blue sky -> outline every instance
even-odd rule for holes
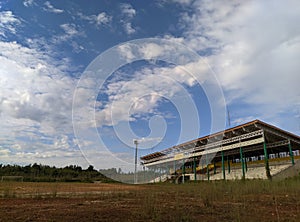
[[[200,1],[186,0],[156,1],[48,1],[24,0],[20,1],[1,1],[0,6],[0,159],[2,163],[21,164],[38,163],[61,166],[77,164],[85,167],[92,163],[96,168],[120,167],[129,170],[133,169],[134,150],[132,140],[138,138],[140,142],[140,155],[163,149],[228,127],[225,107],[229,107],[231,127],[257,118],[299,135],[300,131],[300,92],[299,88],[300,54],[300,3],[296,1]],[[101,73],[93,79],[85,72],[107,66],[95,58],[116,49],[119,49],[119,58],[111,58],[110,64],[118,63],[123,55],[131,62],[115,69],[104,81],[102,85],[98,83]],[[192,51],[200,55],[190,60],[179,60],[186,51]],[[135,44],[137,39],[145,39],[137,43],[139,48],[136,52],[128,40]],[[223,116],[221,123],[215,127],[214,117]],[[154,42],[148,38],[156,38]],[[132,57],[138,57],[133,62]]]

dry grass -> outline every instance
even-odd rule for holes
[[[300,215],[300,178],[278,181],[264,181],[260,180],[204,182],[183,184],[179,185],[169,184],[138,185],[110,184],[56,183],[0,183],[0,221],[109,221],[216,221],[299,221]]]

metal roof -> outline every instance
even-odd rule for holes
[[[196,147],[207,146],[211,143],[215,145],[219,144],[222,145],[223,141],[231,142],[231,140],[238,136],[241,138],[241,136],[251,134],[251,132],[256,132],[259,130],[263,130],[264,135],[268,143],[279,143],[283,140],[288,140],[298,144],[300,144],[300,136],[296,135],[264,122],[259,120],[253,120],[253,121],[243,124],[215,133],[190,141],[177,145],[161,151],[152,153],[141,157],[140,159],[144,161],[148,161],[157,158],[162,157],[168,154],[175,153],[178,151],[182,151],[190,149]]]

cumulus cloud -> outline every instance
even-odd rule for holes
[[[156,108],[162,100],[166,98],[175,101],[174,97],[189,96],[187,89],[189,87],[195,86],[198,82],[193,75],[186,72],[185,68],[191,69],[192,64],[187,64],[186,67],[182,66],[147,68],[135,72],[132,79],[128,80],[120,80],[121,73],[118,74],[118,80],[109,82],[101,92],[107,96],[108,96],[108,100],[101,105],[101,107],[97,113],[97,118],[99,126],[110,125],[116,125],[123,121],[135,121],[135,116],[148,115],[154,115],[160,112]],[[206,75],[207,69],[203,72],[203,77]],[[201,66],[200,61],[197,65]]]
[[[4,113],[15,118],[26,119],[30,119],[37,122],[41,122],[63,118],[65,116],[64,112],[71,103],[71,99],[68,99],[72,92],[73,80],[64,75],[63,71],[58,68],[42,53],[32,49],[24,47],[15,42],[0,42],[0,47],[2,51],[0,58],[1,65],[1,79],[0,83],[1,107],[1,113]]]
[[[205,55],[208,61],[217,74],[221,84],[226,93],[227,99],[232,105],[240,103],[250,105],[249,116],[254,113],[258,116],[275,123],[283,113],[292,115],[291,110],[296,110],[300,100],[300,92],[298,87],[300,66],[297,60],[300,56],[300,32],[297,21],[300,19],[299,2],[291,0],[287,2],[281,2],[271,1],[267,2],[257,1],[228,1],[225,5],[223,1],[195,1],[192,6],[194,13],[189,13],[183,14],[181,22],[184,29],[184,41],[192,48]],[[243,116],[247,119],[244,113],[239,113],[236,119]]]
[[[26,154],[33,157],[32,161],[36,160],[40,157],[47,158],[53,150],[58,150],[62,157],[68,154],[78,155],[78,151],[74,151],[74,145],[70,136],[73,131],[72,126],[71,113],[73,89],[76,82],[65,73],[64,66],[60,66],[58,62],[39,50],[23,46],[15,42],[0,42],[1,53],[0,58],[0,117],[1,123],[0,136],[1,146],[10,151],[9,155],[17,162],[26,162]],[[59,150],[67,151],[64,155]]]
[[[82,154],[78,147],[78,143],[74,138],[72,122],[72,105],[74,89],[78,80],[69,75],[73,68],[67,59],[58,60],[51,56],[51,46],[46,52],[42,50],[40,44],[44,47],[46,43],[42,40],[37,42],[33,39],[28,39],[28,47],[16,42],[6,42],[0,41],[0,113],[0,151],[3,163],[9,163],[26,164],[34,162],[59,166],[63,166],[75,163],[86,167],[89,164]],[[80,101],[88,100],[89,88],[80,90],[76,93]],[[89,138],[81,142],[92,151],[96,147],[95,142],[96,138]],[[61,28],[71,36],[76,34],[72,27],[66,25]],[[88,107],[88,111],[84,114],[88,116],[93,114],[94,107]],[[110,165],[98,164],[96,160],[94,167],[106,167]],[[112,154],[105,152],[106,159],[112,158]],[[84,129],[88,129],[92,127],[91,123],[87,123]],[[82,104],[77,104],[76,108],[83,109]],[[90,82],[89,86],[93,86],[93,82]]]

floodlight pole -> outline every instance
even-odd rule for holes
[[[134,184],[137,184],[137,156],[138,144],[138,140],[136,139],[135,138],[134,143],[136,147],[134,148],[136,148],[135,151],[135,165],[134,180]]]

